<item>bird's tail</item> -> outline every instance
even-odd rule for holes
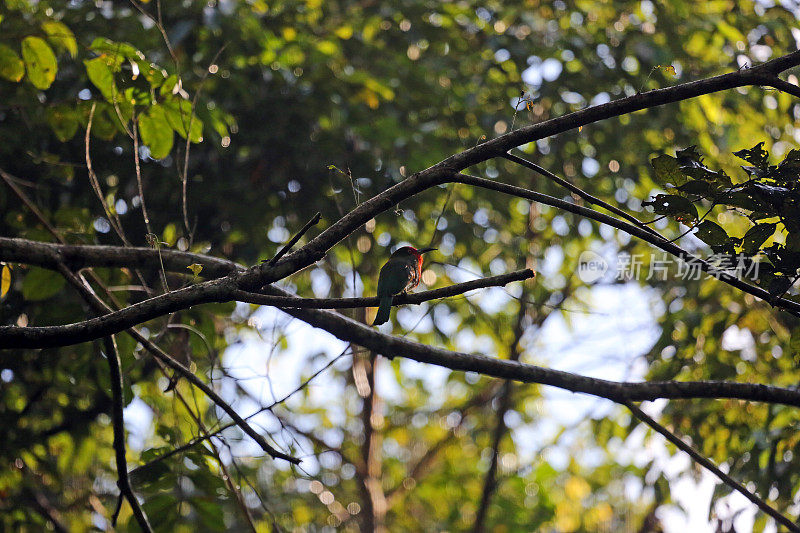
[[[383,324],[389,320],[392,301],[392,296],[381,297],[378,310],[372,325],[372,326]]]

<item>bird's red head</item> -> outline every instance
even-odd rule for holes
[[[421,256],[425,253],[436,250],[436,248],[424,248],[419,250],[411,246],[405,246],[396,250],[392,255],[402,256],[403,255],[412,255],[416,257],[421,259]]]
[[[437,249],[435,248],[424,248],[419,250],[411,246],[405,246],[396,250],[392,255],[392,257],[404,257],[402,256],[410,257],[408,256],[416,258],[417,264],[416,269],[419,271],[421,268],[422,262],[423,260],[422,255],[426,253]]]

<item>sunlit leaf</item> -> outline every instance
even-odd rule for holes
[[[203,123],[197,116],[192,113],[192,107],[191,102],[178,98],[170,98],[165,100],[162,106],[167,120],[169,124],[181,137],[186,138],[188,128],[190,132],[190,140],[194,143],[202,142],[202,133]]]
[[[52,20],[43,23],[42,28],[50,41],[56,49],[66,51],[74,58],[77,54],[78,49],[76,39],[72,31],[62,22]]]
[[[10,288],[11,284],[11,266],[6,264],[2,264],[2,270],[0,274],[0,299],[4,298],[8,292]]]
[[[113,101],[119,98],[119,93],[115,86],[113,74],[107,62],[104,58],[97,58],[84,61],[84,63],[89,79],[101,93],[106,100]]]
[[[684,221],[689,222],[698,218],[697,209],[691,201],[684,197],[676,195],[666,195],[662,194],[657,196],[651,201],[642,202],[642,205],[653,207],[655,213],[663,215],[681,216]]]
[[[138,117],[139,130],[141,137],[143,143],[150,149],[151,155],[154,159],[162,159],[170,153],[173,145],[173,131],[167,119],[163,108],[159,105],[153,105],[146,113],[142,114]]]
[[[0,77],[15,82],[19,82],[23,77],[25,73],[25,64],[15,51],[5,44],[0,44]]]
[[[685,176],[680,170],[677,159],[663,153],[650,161],[654,169],[654,181],[661,186],[668,186],[666,185],[678,186],[683,185],[687,180]]]
[[[25,63],[28,79],[34,87],[43,90],[49,88],[55,79],[57,70],[57,64],[55,55],[49,45],[42,38],[30,36],[23,39],[21,49],[22,53],[22,57]]]

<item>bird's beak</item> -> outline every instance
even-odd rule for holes
[[[437,250],[437,248],[431,247],[427,248],[426,248],[419,250],[418,249],[418,253],[423,254],[428,252]]]

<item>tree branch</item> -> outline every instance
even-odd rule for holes
[[[399,202],[433,186],[446,182],[451,174],[496,157],[501,157],[510,150],[521,145],[596,122],[642,110],[688,99],[703,95],[744,86],[762,84],[765,76],[773,75],[800,64],[800,50],[745,70],[740,70],[722,75],[638,94],[601,105],[589,107],[569,114],[515,130],[456,154],[410,177],[359,205],[300,249],[286,256],[272,267],[264,264],[253,267],[238,277],[239,289],[250,290],[271,283],[322,259],[327,251],[361,225]]]
[[[794,523],[734,479],[723,472],[707,458],[702,455],[685,442],[645,413],[640,408],[629,402],[620,402],[628,408],[635,417],[649,426],[691,457],[694,461],[713,473],[728,486],[742,494],[767,514],[791,531],[800,533],[800,528]]]
[[[130,483],[126,459],[126,444],[123,411],[124,407],[123,396],[123,381],[118,351],[113,337],[109,336],[104,339],[105,354],[108,361],[111,379],[112,399],[112,422],[114,433],[113,446],[115,450],[116,463],[118,478],[117,484],[121,494],[125,496],[141,529],[146,532],[153,532],[146,515],[138,501]],[[118,513],[114,513],[111,524],[116,527],[116,520]]]
[[[637,94],[600,105],[590,107],[562,116],[515,130],[455,155],[439,163],[432,168],[460,171],[493,157],[499,157],[515,147],[607,119],[704,95],[744,86],[765,84],[764,79],[768,77],[774,78],[777,74],[800,64],[800,50],[750,68],[691,82]]]
[[[800,408],[800,391],[766,385],[722,381],[666,382],[619,382],[587,377],[568,372],[544,368],[529,364],[479,355],[450,351],[418,343],[407,339],[383,334],[335,312],[309,309],[285,309],[286,313],[302,320],[313,326],[327,331],[343,341],[360,345],[389,357],[402,357],[459,371],[470,371],[485,375],[527,383],[535,383],[553,386],[574,392],[583,393],[605,398],[616,402],[652,400],[660,398],[673,399],[689,399],[702,398],[719,399],[726,398],[788,405]],[[275,288],[269,288],[275,294],[286,294]]]
[[[231,295],[236,301],[287,308],[344,309],[353,308],[374,307],[379,305],[379,297],[341,298],[326,298],[322,299],[310,298],[285,297],[234,290]],[[411,294],[402,294],[394,297],[392,305],[420,304],[427,301],[455,296],[476,289],[504,286],[512,282],[521,281],[535,277],[535,272],[530,269],[526,269],[491,277],[482,278],[445,287]]]
[[[307,222],[291,239],[287,244],[283,246],[271,260],[267,263],[272,266],[296,244],[309,229],[319,223],[321,217],[321,213],[317,212],[314,217]]]
[[[544,176],[572,192],[590,204],[599,206],[616,215],[627,220],[633,224],[642,228],[659,237],[663,238],[661,235],[644,224],[633,216],[615,206],[604,201],[584,191],[578,187],[536,164],[523,158],[509,153],[505,153],[503,158],[532,170]]]
[[[654,235],[651,231],[588,208],[576,205],[554,197],[519,187],[474,176],[459,173],[452,176],[455,181],[500,192],[552,206],[611,226],[621,230],[677,257],[690,264],[697,264],[704,272],[713,272],[717,279],[745,292],[758,297],[768,302],[775,307],[782,308],[796,316],[800,316],[800,303],[784,298],[775,298],[767,291],[744,281],[711,265],[706,261],[693,255],[661,236]]]
[[[800,87],[792,84],[776,76],[772,77],[768,77],[763,80],[764,85],[772,87],[780,91],[785,92],[794,96],[800,97]]]
[[[162,363],[179,373],[208,397],[219,407],[248,435],[267,453],[272,457],[286,460],[294,464],[299,464],[300,460],[277,450],[267,443],[266,439],[256,431],[226,402],[212,389],[186,367],[148,339],[143,336],[136,328],[129,328],[126,332],[130,335]],[[78,277],[62,264],[60,270],[62,274],[78,291],[89,305],[97,312],[108,312],[112,309],[104,302],[88,287],[83,284]]]
[[[359,205],[301,248],[285,256],[274,265],[263,263],[242,271],[228,273],[226,282],[231,288],[252,291],[292,274],[322,259],[328,250],[362,224],[401,201],[434,186],[451,181],[467,183],[473,178],[454,173],[473,165],[504,154],[514,147],[599,121],[641,110],[741,86],[763,84],[765,78],[800,64],[800,50],[752,68],[639,94],[571,113],[567,115],[518,129],[452,156],[429,168],[412,176]],[[147,320],[201,303],[216,301],[221,295],[219,280],[213,280],[155,297],[141,303],[141,307],[113,326],[100,319],[88,328],[97,328],[94,338],[99,338]],[[647,240],[648,231],[606,215],[552,198],[557,204],[550,204],[578,214],[595,214],[593,218]],[[800,304],[783,298],[773,301],[767,292],[723,273],[719,278],[738,288],[800,315]],[[10,347],[58,346],[56,339],[49,339],[49,344],[39,344],[48,334],[40,331],[43,339],[23,339],[31,333],[25,333],[14,327],[1,327],[0,339],[12,343]],[[523,197],[539,201],[551,197],[505,185],[506,193],[516,189],[524,192]],[[693,257],[676,246],[670,252],[684,258]]]
[[[497,475],[497,468],[500,452],[500,447],[502,440],[508,429],[505,422],[505,416],[512,405],[513,382],[506,380],[502,386],[498,400],[499,404],[495,416],[495,426],[492,436],[492,442],[491,446],[492,454],[489,467],[485,474],[482,493],[472,530],[475,533],[484,532],[491,500],[498,486]],[[519,343],[525,331],[523,323],[526,312],[526,306],[520,302],[514,329],[514,340],[509,360],[519,361],[522,351]]]
[[[73,245],[38,242],[25,239],[0,237],[0,260],[7,262],[28,264],[57,270],[61,261],[74,271],[87,267],[105,267],[136,268],[160,271],[159,251],[152,248],[142,247],[127,247],[96,245]],[[166,249],[161,249],[160,254],[166,271],[192,275],[188,268],[191,264],[200,264],[203,268],[200,275],[207,278],[221,277],[235,271],[243,271],[244,267],[227,260],[205,255]]]
[[[247,302],[279,306],[327,308],[342,308],[378,306],[378,298],[313,299],[255,294],[231,288],[230,278],[222,278],[206,284],[195,285],[181,289],[131,305],[121,310],[109,312],[102,316],[67,325],[32,327],[0,326],[0,343],[3,348],[37,348],[69,345],[96,339],[103,336],[119,332],[167,313],[179,310],[194,304],[230,301],[236,299]],[[504,275],[476,280],[439,289],[396,298],[394,303],[419,303],[428,300],[450,296],[478,288],[502,285],[515,281],[529,278],[535,275],[532,270],[527,269]]]
[[[235,421],[219,426],[213,431],[207,432],[192,439],[186,443],[163,454],[146,463],[135,468],[131,473],[144,470],[155,464],[165,460],[194,446],[199,443],[211,438],[236,425]],[[349,348],[342,352],[313,374],[292,391],[280,399],[267,406],[261,408],[243,419],[246,420],[266,411],[270,411],[276,406],[283,403],[291,397],[305,388],[317,377],[329,368],[348,352]]]
[[[3,349],[52,347],[79,343],[99,338],[125,330],[143,322],[201,303],[222,302],[229,300],[226,296],[231,290],[225,286],[226,277],[203,284],[194,285],[136,303],[123,309],[77,323],[64,326],[23,327],[7,326],[0,326],[0,345]]]

